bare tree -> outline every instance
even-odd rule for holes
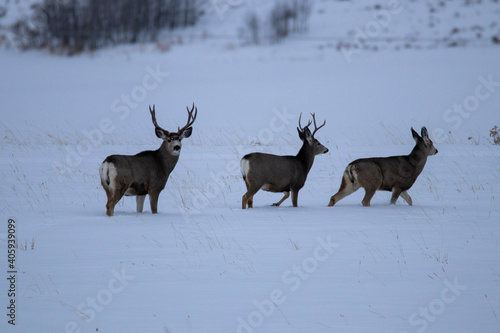
[[[19,36],[18,40],[22,42],[20,46],[25,48],[42,47],[61,48],[71,53],[87,49],[92,50],[111,45],[122,43],[148,42],[156,40],[160,31],[165,28],[174,29],[196,24],[199,15],[198,6],[200,0],[145,0],[141,1],[131,0],[90,0],[86,1],[76,0],[61,1],[53,0],[45,0],[40,4],[36,6],[32,18],[19,21],[13,28],[15,34]],[[31,23],[36,20],[36,25]]]

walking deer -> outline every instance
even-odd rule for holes
[[[159,194],[164,188],[170,174],[175,167],[181,151],[181,143],[182,139],[190,137],[192,132],[192,127],[197,115],[197,108],[193,105],[190,111],[187,107],[188,115],[188,120],[186,125],[182,128],[178,128],[178,132],[169,132],[160,127],[156,121],[155,110],[155,106],[149,108],[155,128],[155,135],[164,141],[156,151],[144,151],[132,156],[128,155],[112,155],[107,157],[103,162],[99,170],[102,185],[106,192],[107,197],[106,214],[111,217],[114,213],[114,208],[123,196],[136,196],[136,208],[138,213],[142,213],[146,194],[149,194],[151,210],[153,214],[157,214],[157,206]]]
[[[252,153],[243,157],[240,163],[241,172],[247,188],[247,192],[242,196],[242,209],[253,208],[253,195],[260,189],[274,193],[282,192],[285,196],[278,202],[273,204],[273,206],[280,206],[290,195],[290,190],[292,193],[292,205],[297,208],[298,191],[303,187],[316,155],[328,153],[328,149],[319,142],[314,136],[318,130],[326,124],[326,120],[321,126],[317,127],[316,123],[315,114],[312,114],[315,128],[312,134],[309,128],[311,120],[303,129],[301,125],[301,114],[299,117],[299,127],[297,128],[299,137],[304,143],[296,156],[280,156],[262,153]]]
[[[414,148],[409,155],[388,157],[384,158],[369,158],[359,159],[352,162],[345,169],[339,191],[334,195],[331,198],[328,206],[332,206],[340,200],[356,191],[362,186],[365,190],[365,195],[362,201],[362,206],[370,206],[370,201],[377,190],[392,191],[391,204],[395,204],[400,195],[411,207],[413,204],[412,199],[407,192],[412,186],[423,169],[429,156],[436,155],[438,151],[429,137],[426,127],[422,127],[421,132],[421,136],[411,128],[412,135],[416,143]]]

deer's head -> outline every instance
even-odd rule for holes
[[[193,106],[190,111],[187,106],[188,120],[186,125],[182,128],[178,128],[178,132],[170,132],[165,130],[158,125],[156,120],[155,113],[155,107],[153,104],[153,108],[149,107],[150,112],[152,117],[152,121],[155,127],[155,133],[157,137],[163,140],[166,144],[167,151],[172,155],[177,156],[180,154],[182,143],[181,144],[182,139],[190,137],[192,133],[192,127],[191,127],[195,120],[197,115],[197,108],[196,109],[193,103]]]
[[[432,140],[429,138],[428,133],[426,127],[422,127],[421,132],[421,136],[412,128],[411,127],[412,134],[417,146],[421,152],[427,156],[431,156],[434,155],[438,153],[438,151],[434,146]]]
[[[301,125],[301,113],[299,119],[299,127],[297,127],[299,138],[312,149],[314,155],[324,154],[330,151],[318,141],[314,136],[318,130],[326,125],[326,119],[321,126],[317,127],[314,113],[311,113],[314,123],[315,128],[312,134],[308,127],[313,123],[310,120],[307,125],[303,128]]]

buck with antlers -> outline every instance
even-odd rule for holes
[[[309,128],[311,121],[302,129],[301,123],[301,114],[299,120],[298,134],[303,143],[302,147],[296,156],[280,156],[262,153],[252,153],[243,157],[240,163],[241,172],[247,188],[247,192],[242,197],[242,209],[253,208],[253,195],[260,189],[267,191],[276,193],[280,192],[284,194],[283,198],[272,206],[278,206],[290,196],[290,192],[292,192],[292,205],[297,208],[298,192],[304,186],[307,176],[313,164],[316,155],[328,153],[328,149],[319,142],[314,136],[318,130],[326,124],[326,120],[321,126],[317,127],[316,123],[315,114],[312,114],[315,128],[312,134]]]
[[[156,121],[155,110],[155,106],[149,108],[157,137],[164,141],[158,150],[152,151],[144,151],[132,156],[124,155],[112,155],[107,157],[103,162],[99,170],[102,185],[106,192],[107,198],[106,213],[109,217],[113,215],[115,206],[123,196],[136,196],[137,212],[142,213],[146,194],[149,194],[151,210],[153,214],[157,213],[157,206],[159,194],[164,188],[170,174],[176,165],[181,151],[181,142],[183,138],[188,138],[192,132],[192,127],[197,115],[197,108],[193,105],[190,111],[187,107],[188,115],[188,119],[187,124],[176,132],[169,132],[160,127]]]
[[[345,169],[339,191],[334,195],[331,198],[328,206],[332,206],[340,200],[356,191],[362,186],[365,190],[365,195],[362,201],[362,206],[370,206],[370,201],[377,190],[392,191],[391,204],[395,204],[400,195],[411,207],[413,202],[406,190],[410,189],[425,166],[428,156],[437,155],[438,151],[434,146],[428,135],[427,129],[422,127],[420,136],[411,128],[412,135],[416,143],[414,148],[409,155],[387,157],[383,158],[369,158],[359,159],[352,162]]]

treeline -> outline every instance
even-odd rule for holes
[[[29,18],[24,18],[15,24],[14,31],[18,39],[19,46],[23,48],[41,48],[45,47],[62,50],[72,54],[86,50],[92,50],[122,43],[131,43],[155,41],[162,29],[173,29],[195,25],[199,17],[199,0],[71,0],[45,0],[34,7],[34,14]]]
[[[262,42],[277,43],[294,34],[301,34],[307,32],[309,24],[309,20],[313,4],[313,0],[275,0],[274,4],[269,13],[262,18],[258,16],[256,12],[249,12],[244,19],[244,24],[240,31],[240,35],[246,43],[253,44],[258,44]]]
[[[280,1],[276,2],[270,13],[271,37],[274,42],[278,42],[292,34],[298,34],[307,32],[308,28],[308,23],[312,8],[312,0],[289,0],[287,1]]]

